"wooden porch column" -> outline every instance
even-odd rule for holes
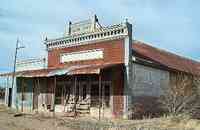
[[[39,100],[38,102],[39,98],[40,97],[38,97],[41,92],[39,92],[40,90],[40,81],[38,77],[36,82],[37,82],[36,88],[37,86],[37,110],[39,107]]]
[[[22,81],[21,88],[21,111],[23,114],[23,109],[24,95],[24,79],[22,77],[21,83]]]
[[[87,98],[89,99],[89,103],[91,106],[91,77],[89,76],[88,91],[87,96]]]
[[[78,82],[78,87],[79,87],[78,91],[79,95],[78,93],[79,100],[82,100],[82,96],[83,92],[82,93],[83,89],[81,82]]]
[[[33,110],[38,109],[38,103],[39,89],[39,77],[38,79],[37,77],[33,79],[34,84],[33,87],[33,104],[32,108]]]
[[[102,89],[102,99],[101,97],[102,101],[102,116],[104,119],[104,113],[105,99],[105,84],[103,84]]]
[[[74,106],[75,118],[77,114],[76,108],[77,100],[77,77],[75,75],[75,81],[74,79],[75,84],[74,82],[75,88],[74,95],[75,93],[74,98]]]
[[[53,93],[53,97],[52,101],[53,105],[52,104],[52,109],[54,113],[53,117],[54,115],[55,117],[55,99],[56,85],[56,76],[54,76],[54,82]]]
[[[101,75],[99,73],[99,121],[101,118],[101,83],[102,85],[101,80]]]

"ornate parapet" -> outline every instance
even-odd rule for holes
[[[89,32],[85,32],[77,34],[69,35],[60,38],[54,39],[46,39],[45,42],[47,49],[48,50],[59,48],[63,48],[67,47],[83,45],[92,43],[96,43],[102,41],[118,39],[125,38],[123,37],[128,36],[128,28],[126,24],[117,24],[119,25],[114,25],[106,27],[99,27],[97,28],[93,31]]]

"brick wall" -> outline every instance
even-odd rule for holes
[[[117,67],[113,70],[113,82],[112,80],[113,84],[113,115],[115,118],[119,118],[122,117],[124,106],[124,94],[123,96],[124,88],[124,78],[123,78],[124,76],[123,67],[121,66]]]
[[[85,45],[83,45],[71,47],[59,49],[54,49],[49,51],[48,54],[48,67],[61,67],[75,65],[81,64],[82,65],[89,64],[93,64],[110,63],[123,63],[124,61],[124,47],[123,40],[114,40],[112,41],[101,42]],[[79,61],[64,63],[66,64],[60,63],[60,54],[65,53],[77,52],[87,50],[92,50],[94,49],[103,49],[104,51],[104,55],[103,53],[104,58],[102,59],[91,60],[83,61]]]
[[[56,67],[56,68],[68,67],[74,65],[96,64],[109,63],[124,63],[124,44],[122,39],[120,40],[116,40],[101,42],[85,45],[83,45],[71,47],[59,49],[55,49],[48,52],[48,67]],[[118,117],[122,116],[123,112],[123,102],[124,98],[123,93],[123,88],[124,84],[123,75],[124,75],[123,68],[122,66],[118,66],[113,68],[112,73],[109,72],[108,76],[106,76],[105,72],[103,75],[103,80],[107,79],[108,81],[109,77],[111,77],[113,85],[113,109],[113,113],[114,117]],[[103,59],[89,60],[81,61],[69,62],[62,64],[64,63],[60,63],[60,55],[63,53],[67,53],[83,51],[88,50],[92,50],[95,49],[103,49]]]

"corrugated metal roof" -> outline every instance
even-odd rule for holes
[[[178,55],[172,53],[167,51],[156,48],[140,41],[134,41],[133,44],[132,49],[133,47],[133,51],[148,59],[158,63],[170,69],[183,72],[190,73],[197,75],[200,75],[200,62],[195,61]]]
[[[102,68],[98,67],[99,65],[74,65],[76,66],[71,66],[67,68],[65,68],[55,69],[49,72],[47,76],[48,77],[53,76],[66,75],[64,74],[68,75],[83,74],[98,74],[100,73],[100,69]],[[95,66],[95,68],[93,67]]]
[[[165,67],[169,69],[178,71],[182,72],[191,73],[196,75],[200,75],[200,62],[189,59],[172,53],[167,51],[156,48],[140,41],[138,41],[134,40],[132,48],[133,48],[133,52],[135,52],[140,55],[154,62],[156,62]],[[40,77],[47,77],[57,75],[61,75],[66,74],[70,75],[77,74],[99,74],[101,69],[105,67],[110,65],[112,66],[115,64],[106,63],[108,64],[94,65],[79,65],[66,68],[58,69],[59,68],[49,69],[34,70],[18,72],[17,71],[16,75],[22,76],[26,76],[35,77],[33,76]],[[4,74],[0,74],[0,76],[3,76],[12,75],[12,73],[8,73]]]
[[[37,70],[31,70],[19,71],[14,74],[18,77],[24,76],[25,77],[31,77],[35,76],[40,77],[46,77],[44,76],[48,75],[49,72],[53,70],[50,69],[41,69]],[[1,77],[6,76],[12,76],[13,73],[12,72],[10,73],[5,73],[0,75]]]
[[[47,77],[63,75],[69,75],[86,74],[99,74],[101,70],[107,68],[117,65],[119,65],[118,63],[114,64],[112,63],[108,63],[106,64],[101,64],[85,65],[81,65],[71,66],[67,68],[57,68],[47,69],[33,70],[17,72],[16,73],[15,75],[18,77]],[[12,75],[12,73],[6,73],[8,74],[4,74],[0,75],[1,76]]]

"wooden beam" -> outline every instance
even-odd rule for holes
[[[82,95],[82,89],[81,82],[78,82],[78,88],[79,86],[78,92],[78,96],[81,101]]]
[[[104,113],[105,99],[105,84],[103,84],[102,89],[102,105],[101,103],[102,107],[102,117],[104,117]]]
[[[38,97],[40,93],[39,91],[41,90],[40,87],[40,81],[38,77],[37,79],[37,86],[36,84],[37,88],[37,110],[39,107],[39,99],[38,98],[40,97]]]
[[[56,88],[56,83],[57,85],[56,81],[57,83],[56,78],[56,76],[54,76],[54,81],[53,94],[53,116],[55,116],[55,98]]]
[[[89,76],[89,79],[88,88],[89,86],[88,91],[88,97],[86,98],[89,98],[89,103],[91,106],[91,79],[92,81],[91,76]]]
[[[22,81],[20,82],[22,82],[21,87],[21,112],[23,112],[23,106],[24,96],[23,91],[24,93],[24,79],[22,77]]]
[[[101,75],[99,75],[99,121],[101,118]]]
[[[77,102],[77,78],[76,75],[74,81],[75,79],[74,83],[75,81],[74,85],[75,83],[75,90],[74,93],[75,91],[74,95],[75,93],[74,98],[74,108],[75,118],[77,114],[76,106]]]

